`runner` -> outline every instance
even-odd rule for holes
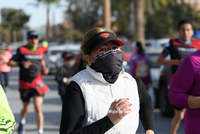
[[[42,77],[42,72],[47,75],[49,70],[46,66],[43,58],[44,54],[47,50],[48,46],[46,43],[43,47],[38,46],[38,41],[39,43],[37,32],[33,31],[29,31],[27,34],[27,38],[28,44],[24,46],[18,48],[17,51],[16,55],[13,56],[9,62],[8,65],[12,67],[19,66],[20,70],[19,77],[19,87],[20,97],[22,101],[23,105],[23,107],[21,111],[21,121],[20,119],[18,130],[17,130],[19,134],[23,134],[25,122],[26,122],[25,119],[28,111],[30,107],[30,98],[33,98],[34,107],[36,116],[36,121],[38,130],[38,134],[43,134],[43,127],[44,119],[42,110],[42,106],[44,94],[45,93],[49,91],[49,89],[44,83]]]

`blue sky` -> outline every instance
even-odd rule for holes
[[[2,0],[0,5],[0,9],[3,8],[8,8],[23,9],[24,11],[27,15],[31,15],[28,23],[26,24],[31,28],[35,28],[46,25],[46,7],[43,5],[42,4],[37,7],[28,4],[31,3],[36,3],[36,0]],[[66,4],[65,0],[61,0],[61,5],[64,5],[61,7],[57,7],[56,5],[52,5],[50,12],[50,24],[56,23],[54,24],[62,23],[62,22],[64,19],[64,12],[66,9],[66,7],[64,7],[67,3]]]

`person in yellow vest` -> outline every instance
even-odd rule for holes
[[[0,134],[11,134],[14,129],[14,125],[16,124],[14,116],[10,108],[6,95],[1,85],[0,86]],[[0,47],[0,54],[4,53],[3,52],[2,49],[3,51],[3,47]],[[1,58],[0,60],[2,60]]]

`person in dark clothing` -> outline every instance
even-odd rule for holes
[[[58,68],[56,72],[55,80],[57,81],[58,85],[58,92],[60,96],[62,101],[63,101],[64,95],[68,85],[70,81],[72,76],[76,74],[78,71],[76,64],[74,62],[74,56],[73,54],[68,52],[64,52],[64,55],[63,53],[62,57],[64,61],[64,65]]]
[[[94,134],[119,134],[117,133],[127,134],[136,133],[139,123],[139,117],[141,120],[146,134],[154,134],[154,117],[152,101],[150,96],[146,90],[144,85],[141,79],[132,76],[124,71],[122,67],[123,59],[123,54],[120,47],[124,45],[123,42],[119,41],[114,31],[110,29],[97,27],[88,31],[84,37],[82,42],[81,49],[87,62],[86,69],[80,71],[75,75],[72,78],[67,88],[63,102],[60,129],[60,134],[67,134],[71,133],[76,134],[85,134],[89,133]]]

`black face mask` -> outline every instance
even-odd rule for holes
[[[122,69],[123,57],[123,55],[121,51],[111,49],[96,56],[95,60],[93,62],[90,67],[96,71],[102,73],[105,80],[110,83],[112,84],[117,80],[118,76]]]

